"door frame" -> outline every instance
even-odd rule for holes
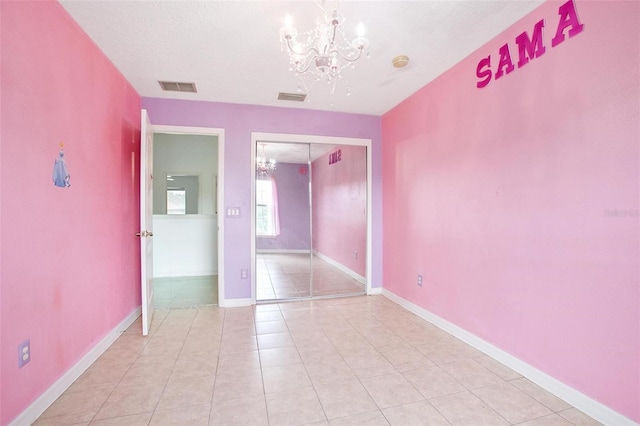
[[[372,140],[364,138],[336,137],[331,136],[309,135],[251,132],[251,275],[251,303],[256,305],[256,228],[255,224],[256,218],[255,196],[256,176],[256,150],[257,142],[320,144],[365,146],[367,150],[366,160],[367,164],[367,222],[366,231],[367,243],[366,266],[365,270],[366,276],[366,286],[365,293],[368,295],[372,294],[371,286],[372,272],[372,170]]]
[[[153,226],[153,128],[147,110],[141,109],[140,150],[140,222],[139,231],[135,234],[139,236],[140,246],[141,307],[142,327],[142,336],[148,336],[154,313],[154,291],[153,268]]]
[[[225,304],[224,277],[224,216],[222,212],[224,212],[224,150],[225,130],[221,128],[198,127],[165,125],[152,125],[153,133],[189,135],[216,136],[218,140],[218,161],[217,184],[218,184],[216,197],[217,209],[217,217],[218,239],[217,245],[218,265],[218,306],[223,308]]]

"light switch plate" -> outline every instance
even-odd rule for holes
[[[241,212],[240,207],[228,207],[226,210],[226,217],[233,218],[238,218],[241,216]]]

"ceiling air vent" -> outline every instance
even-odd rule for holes
[[[163,81],[159,81],[160,87],[161,85],[162,90],[167,91],[188,92],[192,93],[196,93],[197,91],[194,83],[177,82]]]
[[[299,102],[303,102],[306,98],[307,94],[293,93],[284,93],[280,92],[278,96],[278,100],[294,101]]]

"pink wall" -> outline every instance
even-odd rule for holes
[[[2,414],[0,424],[7,424],[25,409],[140,304],[139,287],[139,243],[134,235],[138,227],[139,96],[74,22],[57,2],[1,1],[0,5],[2,33],[1,128],[1,245],[3,249],[1,260],[1,370]],[[71,188],[58,188],[52,184],[52,170],[60,141],[64,143],[71,179]],[[17,345],[27,338],[31,339],[32,361],[21,369],[17,368]]]
[[[250,279],[241,279],[241,269],[251,269],[251,226],[250,222],[251,200],[251,132],[262,132],[361,138],[372,139],[372,158],[373,166],[372,191],[373,217],[372,221],[373,237],[372,263],[373,267],[371,283],[373,288],[382,286],[382,221],[380,117],[376,116],[290,108],[150,98],[142,98],[142,107],[148,110],[151,121],[154,125],[165,125],[225,128],[225,145],[224,150],[225,172],[224,205],[231,207],[241,207],[241,218],[225,218],[224,266],[225,270],[225,297],[231,299],[251,297]]]
[[[312,162],[312,191],[313,249],[343,265],[362,276],[366,276],[366,220],[367,194],[366,147],[350,146],[341,146]],[[329,155],[334,153],[340,150],[340,161],[329,165]],[[358,251],[357,260],[354,254]]]
[[[555,47],[550,46],[559,21],[558,9],[562,2],[548,2],[383,116],[384,287],[465,329],[634,420],[640,421],[640,396],[639,191],[639,54],[640,2],[599,2],[577,1],[576,8],[585,30]],[[538,20],[545,19],[545,54],[482,89],[476,88],[476,65],[489,54],[495,73],[502,44],[509,43],[515,63],[519,57],[515,37],[525,30],[530,34]],[[416,274],[424,274],[424,288],[416,286]]]

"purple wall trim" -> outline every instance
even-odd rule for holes
[[[262,132],[364,138],[372,139],[372,269],[371,286],[375,288],[382,286],[382,192],[381,169],[381,117],[368,115],[249,105],[153,98],[142,98],[142,107],[148,110],[152,124],[164,125],[225,128],[225,201],[225,206],[239,206],[245,213],[251,210],[251,132]],[[240,278],[240,270],[251,268],[251,227],[249,214],[244,214],[238,219],[227,219],[225,225],[224,265],[225,269],[225,298],[247,298],[251,296],[250,280]]]

